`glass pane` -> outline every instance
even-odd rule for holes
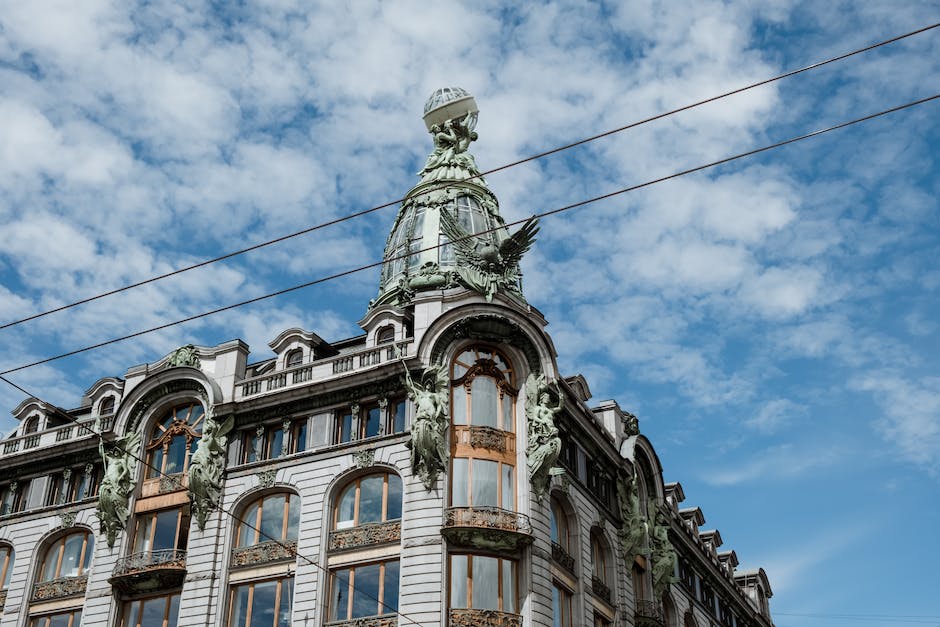
[[[473,577],[473,595],[471,607],[481,609],[499,610],[499,560],[496,558],[473,556]]]
[[[176,435],[171,440],[167,452],[167,456],[165,469],[165,473],[169,474],[181,472],[183,471],[186,453],[186,439],[184,435]]]
[[[356,568],[354,581],[352,618],[358,618],[378,614],[379,580],[380,565],[374,564]]]
[[[89,570],[94,551],[94,537],[92,534],[88,534],[85,539],[87,539],[85,548],[83,565],[82,566],[83,570]]]
[[[553,617],[553,627],[567,627],[567,623],[563,620],[563,614],[561,594],[557,586],[553,584],[552,593]]]
[[[84,544],[85,538],[84,534],[75,534],[67,537],[65,541],[65,548],[59,573],[59,577],[73,577],[79,575],[81,566],[82,550]]]
[[[473,425],[497,427],[498,408],[497,403],[497,389],[494,380],[488,377],[480,376],[473,379],[471,386],[471,402],[472,412],[471,421]]]
[[[400,478],[395,475],[388,475],[388,503],[387,507],[386,520],[401,519],[402,501],[402,483]]]
[[[399,581],[399,561],[389,562],[385,564],[384,583],[384,592],[382,614],[397,613],[398,609]]]
[[[276,627],[290,627],[290,622],[292,605],[293,589],[293,578],[289,578],[281,581],[281,596]]]
[[[440,264],[454,263],[455,259],[455,254],[453,246],[448,238],[442,234],[439,237]]]
[[[307,421],[305,420],[297,424],[292,444],[294,452],[301,452],[305,450],[307,437]]]
[[[176,549],[176,535],[179,510],[169,510],[157,514],[156,519],[156,528],[154,533],[153,550],[172,549]]]
[[[514,487],[514,467],[503,463],[502,468],[502,483],[501,508],[509,510],[515,510]]]
[[[261,529],[263,534],[259,541],[264,542],[282,539],[283,531],[285,499],[285,495],[276,495],[271,497],[265,498],[262,504],[262,520]]]
[[[348,568],[334,572],[333,581],[330,599],[330,620],[346,620],[348,617],[348,602],[350,571]]]
[[[379,407],[373,407],[368,410],[365,418],[366,422],[365,425],[365,437],[371,437],[379,435],[380,429],[380,422],[381,412]]]
[[[178,620],[180,595],[176,594],[170,597],[170,605],[168,615],[167,627],[176,627]]]
[[[454,425],[467,425],[466,399],[466,391],[463,384],[453,388],[452,415],[452,420]]]
[[[465,507],[469,505],[468,493],[469,489],[469,460],[465,458],[454,458],[452,462],[453,469],[452,476],[451,505],[455,507]]]
[[[275,458],[282,454],[283,438],[284,433],[282,428],[276,428],[269,431],[267,456],[269,460]]]
[[[515,571],[515,562],[508,560],[501,560],[502,564],[502,597],[503,605],[502,610],[508,612],[516,612],[515,593],[516,588],[515,583],[516,578]]]
[[[47,550],[41,581],[48,581],[56,578],[56,572],[59,554],[61,550],[61,540]]]
[[[162,597],[148,599],[143,601],[143,609],[141,619],[141,627],[162,627],[166,606],[166,598]]]
[[[157,448],[151,452],[151,457],[147,469],[147,477],[152,478],[159,477],[161,473],[163,458],[163,452],[162,448]]]
[[[459,363],[455,362],[453,368],[454,372],[453,377],[455,380],[460,378],[467,372],[467,368],[463,365]]]
[[[286,539],[289,540],[295,540],[298,536],[299,517],[300,511],[299,504],[300,500],[298,496],[293,495],[288,497],[289,498],[288,513],[288,523]]]
[[[243,519],[246,524],[241,525],[239,537],[239,547],[249,546],[255,543],[256,531],[252,528],[256,523],[259,504],[254,503],[247,508]]]
[[[393,433],[402,433],[405,429],[406,406],[403,401],[394,404],[393,409],[394,420],[393,425]]]
[[[513,398],[507,394],[504,394],[501,400],[502,408],[502,420],[501,429],[508,431],[514,431],[514,422],[512,412]]]
[[[497,495],[498,473],[498,463],[493,461],[483,460],[472,460],[472,489],[471,504],[476,507],[485,506],[500,506]]]
[[[51,616],[49,623],[49,627],[69,627],[69,621],[71,617],[71,613],[66,613],[64,614],[59,614]]]
[[[123,627],[137,627],[139,618],[139,602],[136,601],[125,604],[123,624],[122,622]]]
[[[375,475],[361,479],[360,486],[359,524],[363,524],[371,522],[377,522],[382,520],[382,508],[384,477],[383,475]]]
[[[557,513],[555,504],[552,502],[550,510],[550,538],[552,542],[561,545],[559,538],[559,531]]]
[[[269,582],[255,583],[254,588],[250,627],[273,627],[275,620],[275,606],[277,586],[278,581],[267,581]]]
[[[340,529],[348,527],[354,526],[355,501],[357,484],[354,481],[350,486],[346,488],[340,499],[338,508],[336,528]]]
[[[4,547],[0,552],[0,568],[4,568],[2,582],[0,582],[0,587],[6,589],[9,587],[15,556],[14,550],[8,547]]]
[[[451,586],[450,599],[451,607],[456,608],[464,608],[468,607],[467,600],[467,589],[468,585],[467,576],[467,556],[461,555],[451,555]]]
[[[347,442],[351,441],[352,431],[352,414],[345,414],[340,417],[339,434],[339,442]]]
[[[245,627],[245,623],[247,616],[249,586],[239,586],[233,589],[231,614],[231,618],[229,623],[229,627]]]

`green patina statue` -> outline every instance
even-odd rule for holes
[[[455,176],[453,169],[465,170],[469,176],[479,176],[479,172],[473,156],[468,150],[470,144],[478,138],[477,133],[471,129],[469,115],[447,120],[440,124],[433,125],[430,130],[434,143],[434,150],[428,157],[424,168],[418,173],[423,182],[452,178],[468,178],[467,174]]]
[[[411,430],[412,438],[409,444],[411,451],[411,463],[413,472],[421,478],[427,490],[433,489],[439,473],[446,471],[448,456],[445,434],[447,423],[449,377],[445,365],[429,366],[422,374],[420,383],[413,381],[406,367],[404,381],[409,397],[415,404],[415,415]]]
[[[651,526],[651,552],[654,598],[661,599],[671,583],[678,581],[674,574],[677,561],[677,554],[668,537],[669,523],[668,517],[664,509],[657,503],[654,509],[655,513]]]
[[[618,503],[623,524],[620,534],[620,538],[624,553],[628,560],[632,560],[633,556],[649,552],[647,544],[648,526],[646,516],[642,513],[637,489],[636,478],[633,474],[625,473],[620,478],[617,485]]]
[[[168,362],[168,367],[177,367],[186,366],[196,368],[200,368],[200,361],[194,345],[190,344],[177,348],[170,356]]]
[[[211,417],[211,408],[207,413],[203,430],[198,446],[191,459],[188,472],[189,480],[189,493],[193,514],[200,530],[204,530],[209,513],[220,505],[222,482],[222,474],[225,466],[227,435],[234,425],[234,416],[231,416],[222,423],[217,422]]]
[[[527,450],[527,463],[534,493],[537,499],[541,499],[547,490],[551,475],[564,472],[554,467],[561,450],[561,440],[554,418],[563,408],[564,402],[562,393],[557,383],[547,384],[544,374],[537,376],[530,374],[526,383]],[[551,392],[557,401],[551,403]]]
[[[109,547],[113,548],[118,533],[125,529],[129,514],[129,500],[134,488],[137,465],[137,453],[141,440],[140,433],[132,432],[116,440],[109,450],[105,450],[103,441],[99,443],[99,450],[105,469],[104,477],[99,489],[98,512],[101,533],[105,535]]]

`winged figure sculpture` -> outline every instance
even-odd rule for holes
[[[492,301],[493,296],[499,289],[507,289],[519,294],[519,280],[521,276],[519,262],[524,254],[531,248],[539,229],[537,217],[529,218],[515,233],[497,244],[489,236],[477,237],[465,230],[446,209],[441,209],[440,214],[441,231],[450,241],[453,246],[457,262],[457,273],[467,286],[485,295],[487,301]]]

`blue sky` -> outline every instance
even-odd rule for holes
[[[411,187],[431,145],[419,116],[424,100],[438,86],[459,85],[474,93],[481,109],[476,161],[486,169],[940,20],[940,2],[626,1],[608,4],[396,2],[314,7],[288,0],[240,6],[193,2],[0,2],[0,320],[8,321],[399,197]],[[545,220],[537,243],[524,262],[526,295],[548,317],[563,372],[586,374],[597,400],[613,398],[637,414],[663,460],[666,481],[678,481],[747,567],[763,565],[771,576],[778,627],[857,623],[790,614],[938,615],[935,532],[940,525],[940,346],[937,103],[932,104]],[[940,32],[932,31],[895,45],[488,177],[507,219],[516,219],[936,93],[940,75]],[[0,331],[0,366],[4,369],[377,260],[396,211],[392,209],[86,306]],[[296,324],[332,340],[351,336],[377,286],[377,272],[367,273],[15,374],[12,380],[67,408],[99,377],[122,375],[128,366],[157,359],[182,343],[211,344],[241,336],[262,359],[272,337]],[[11,410],[23,397],[4,386],[0,403]],[[866,625],[911,625],[887,618]]]

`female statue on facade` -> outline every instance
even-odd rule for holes
[[[117,534],[124,529],[129,515],[129,500],[135,485],[135,477],[137,465],[137,453],[141,439],[140,433],[132,432],[116,440],[106,453],[103,440],[99,442],[99,451],[105,468],[104,477],[99,489],[98,512],[101,532],[106,535],[108,547],[113,547]]]
[[[221,498],[222,478],[226,457],[227,434],[234,425],[234,416],[230,416],[224,423],[218,423],[212,417],[210,408],[207,413],[203,430],[197,449],[191,459],[189,469],[189,489],[193,512],[200,530],[204,530],[209,512],[218,506]]]
[[[526,383],[526,409],[528,426],[527,441],[527,461],[534,494],[540,499],[547,489],[552,470],[561,450],[561,441],[555,422],[555,416],[562,411],[564,403],[562,393],[556,381],[552,386],[548,385],[544,374],[537,376],[530,374]],[[554,393],[557,402],[552,405],[550,392]]]
[[[651,533],[651,550],[653,585],[655,598],[661,598],[671,583],[677,580],[674,575],[677,559],[676,551],[668,538],[669,523],[667,515],[662,507],[656,506]]]
[[[411,430],[412,438],[410,443],[412,468],[414,473],[420,476],[427,490],[431,490],[436,482],[438,473],[445,471],[448,457],[445,434],[447,424],[448,390],[449,379],[446,368],[442,365],[427,367],[421,377],[421,383],[414,382],[406,367],[404,381],[409,398],[413,400],[415,408],[415,415]]]

